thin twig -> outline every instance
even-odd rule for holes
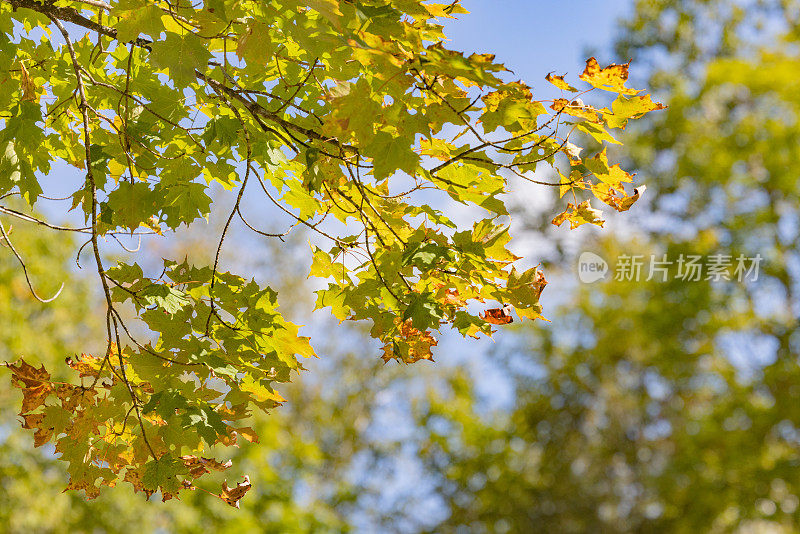
[[[54,296],[48,299],[41,298],[36,292],[30,279],[26,264],[21,256],[14,246],[9,237],[1,220],[0,222],[0,234],[19,262],[22,268],[28,286],[31,293],[35,299],[43,303],[48,303],[53,301],[58,298],[64,288],[64,284],[63,282]]]

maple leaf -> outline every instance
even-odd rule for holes
[[[545,78],[549,82],[558,88],[564,90],[573,92],[577,92],[579,90],[567,83],[564,79],[564,75],[553,75],[552,73],[548,73]]]
[[[252,443],[259,443],[259,438],[255,430],[250,427],[240,427],[234,431],[238,436],[242,436],[248,441]]]
[[[81,465],[75,472],[71,472],[70,479],[65,490],[84,490],[87,500],[91,500],[97,498],[100,494],[100,489],[95,482],[100,474],[101,470],[95,466],[91,465]]]
[[[627,196],[622,188],[616,190],[607,185],[608,184],[600,184],[592,185],[591,188],[596,197],[610,206],[619,212],[626,211],[632,207],[635,202],[639,199],[646,189],[646,185],[641,185],[633,189],[634,195]]]
[[[240,507],[239,502],[250,489],[252,486],[250,482],[249,476],[245,475],[243,482],[239,482],[236,486],[232,488],[227,485],[227,481],[222,482],[222,492],[218,495],[231,506],[236,508]]]
[[[589,223],[602,227],[605,221],[602,217],[602,212],[596,209],[591,208],[590,201],[586,200],[576,206],[571,203],[568,204],[567,209],[552,220],[552,224],[559,226],[568,220],[570,224],[570,229],[574,229],[584,224]]]
[[[168,31],[166,40],[159,40],[152,44],[151,60],[153,64],[161,68],[168,69],[170,76],[178,86],[186,87],[195,77],[195,70],[204,68],[211,54],[200,38],[191,33],[180,35]]]
[[[153,37],[158,37],[164,27],[161,18],[162,12],[157,5],[153,5],[143,0],[120,0],[113,9],[112,13],[119,19],[115,24],[119,39],[124,42],[130,41],[137,37],[140,33],[144,33]]]
[[[135,493],[141,491],[145,494],[148,499],[152,495],[153,491],[147,489],[143,486],[142,479],[142,473],[140,469],[129,468],[125,473],[123,481],[130,483],[133,487]]]
[[[618,98],[612,103],[612,113],[606,117],[608,126],[612,128],[625,128],[629,120],[641,117],[651,111],[666,109],[664,104],[652,101],[651,96],[649,95],[627,97],[621,93]]]
[[[582,80],[597,88],[626,95],[633,95],[637,94],[641,91],[624,87],[628,78],[630,62],[625,64],[611,64],[603,68],[600,67],[595,57],[591,57],[586,62],[586,66],[584,72],[578,77]]]
[[[554,101],[550,108],[557,112],[562,112],[572,116],[589,120],[591,122],[600,122],[599,115],[601,111],[586,105],[579,98],[571,101],[563,98],[554,99]]]
[[[79,371],[79,377],[95,377],[99,376],[100,368],[102,364],[102,359],[82,353],[79,359],[75,360],[69,357],[65,360],[67,365],[74,370]]]
[[[39,97],[36,86],[27,69],[24,63],[20,63],[21,87],[23,91],[22,100],[25,101],[38,103]]]
[[[40,413],[35,414],[20,414],[23,420],[22,428],[27,429],[35,430],[34,435],[34,446],[38,447],[49,441],[53,433],[53,427],[48,428],[43,422],[46,414]]]
[[[395,323],[398,329],[396,338],[384,345],[382,358],[385,364],[393,358],[406,363],[412,363],[422,360],[433,361],[432,351],[432,347],[438,345],[438,340],[432,336],[429,331],[421,331],[414,327],[411,319],[404,320],[396,319]]]
[[[495,308],[486,310],[481,316],[485,321],[491,324],[503,325],[513,323],[513,317],[511,314],[511,306],[505,306],[501,308]]]
[[[527,270],[520,274],[513,268],[509,275],[507,289],[508,289],[507,306],[513,307],[517,312],[521,319],[527,318],[534,319],[540,318],[545,319],[541,316],[542,306],[538,303],[542,293],[547,284],[545,277],[543,272],[534,267]]]
[[[94,397],[98,394],[97,390],[91,388],[67,384],[60,384],[56,390],[56,395],[61,402],[62,408],[70,412],[80,407],[85,408],[94,405]]]
[[[43,364],[39,370],[26,362],[21,358],[16,365],[7,363],[5,364],[12,372],[12,384],[22,390],[23,397],[21,413],[28,413],[43,405],[45,400],[53,391],[50,381],[50,375],[45,369]]]
[[[198,478],[204,474],[208,473],[212,470],[219,471],[225,471],[233,465],[231,460],[221,463],[216,460],[192,455],[186,455],[180,457],[192,478]]]

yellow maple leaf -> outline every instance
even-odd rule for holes
[[[565,81],[563,75],[557,75],[555,76],[551,73],[546,75],[545,79],[552,84],[558,88],[564,90],[573,92],[577,92],[578,90]]]
[[[605,221],[602,217],[602,212],[591,207],[589,199],[576,206],[569,202],[567,209],[552,220],[552,224],[559,226],[568,220],[570,224],[570,229],[574,229],[584,224],[593,224],[602,227]]]
[[[611,64],[603,68],[600,67],[595,57],[591,57],[586,62],[586,66],[584,72],[578,77],[582,80],[597,88],[626,95],[635,95],[641,91],[633,89],[626,88],[625,85],[629,75],[628,71],[630,63],[622,64]]]

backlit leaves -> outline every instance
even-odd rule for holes
[[[12,371],[12,384],[22,390],[23,396],[21,412],[27,413],[42,405],[44,401],[50,394],[53,390],[50,384],[50,374],[42,367],[37,369],[23,360],[20,360],[16,366],[13,364],[6,364]]]
[[[199,456],[208,446],[234,444],[240,434],[250,441],[258,441],[251,427],[238,425],[255,408],[265,409],[276,406],[283,400],[271,384],[288,381],[290,371],[302,369],[295,357],[314,355],[306,338],[297,337],[297,327],[281,319],[275,310],[274,292],[224,272],[216,275],[227,284],[214,292],[209,286],[211,271],[182,264],[167,264],[163,276],[171,281],[144,279],[138,266],[121,265],[107,272],[115,284],[114,293],[120,301],[131,300],[151,330],[160,334],[156,343],[118,350],[115,344],[105,359],[86,354],[66,361],[81,380],[75,383],[53,382],[44,367],[37,369],[23,360],[7,366],[13,371],[12,383],[23,392],[22,411],[23,427],[33,429],[36,446],[52,440],[65,459],[70,456],[71,488],[84,489],[89,497],[97,496],[100,485],[112,485],[123,479],[148,495],[160,490],[163,499],[174,496],[188,483],[211,471],[227,469],[231,464]],[[174,451],[192,452],[177,458]]]
[[[613,117],[609,119],[609,126],[616,128],[623,128],[627,125],[628,120],[638,118],[651,111],[664,109],[666,107],[662,103],[653,102],[650,95],[626,97],[624,94],[621,94],[612,104]]]
[[[550,73],[546,75],[546,80],[558,88],[564,90],[573,92],[577,92],[578,90],[565,81],[563,75],[554,75]]]
[[[580,79],[588,83],[594,87],[621,94],[630,95],[638,94],[641,91],[633,89],[626,88],[625,85],[629,75],[629,69],[630,63],[622,64],[612,64],[601,68],[596,59],[593,57],[587,60],[584,72],[580,75]]]
[[[252,487],[249,477],[245,475],[243,482],[239,482],[236,486],[230,488],[227,484],[227,481],[223,482],[222,487],[222,491],[220,495],[229,505],[239,509],[239,502]]]
[[[252,410],[270,410],[285,401],[276,388],[304,369],[299,358],[315,356],[309,340],[277,311],[277,296],[269,287],[219,269],[216,256],[203,266],[166,260],[160,272],[149,273],[132,260],[108,268],[103,256],[121,233],[153,239],[209,215],[213,186],[233,194],[226,231],[238,223],[265,238],[282,236],[300,226],[311,232],[313,257],[309,275],[325,279],[316,302],[340,320],[367,321],[386,361],[432,360],[439,332],[450,327],[466,337],[488,336],[513,317],[542,319],[539,297],[547,281],[537,268],[518,272],[511,251],[506,202],[510,175],[548,185],[532,177],[542,165],[554,168],[561,180],[549,184],[574,200],[553,223],[603,225],[602,214],[580,196],[594,196],[620,212],[639,198],[624,191],[632,176],[608,159],[605,143],[619,144],[610,131],[663,106],[625,86],[629,65],[599,66],[592,57],[580,79],[589,86],[580,89],[552,73],[545,78],[564,93],[554,101],[536,100],[533,90],[487,53],[466,54],[447,49],[440,19],[466,12],[459,2],[356,2],[340,0],[253,2],[218,0],[197,3],[132,0],[112,0],[108,11],[98,3],[64,2],[55,12],[49,3],[21,0],[15,12],[2,0],[0,6],[16,23],[0,27],[9,46],[0,51],[15,73],[0,70],[5,90],[0,99],[0,194],[19,191],[32,207],[42,190],[38,179],[56,163],[65,163],[81,174],[64,207],[82,213],[86,226],[72,229],[86,236],[105,299],[106,352],[67,359],[75,381],[53,382],[49,371],[21,361],[11,365],[14,385],[23,391],[22,426],[33,431],[36,445],[51,442],[69,467],[71,487],[96,497],[101,486],[126,481],[145,494],[172,498],[206,473],[230,467],[208,453],[216,446],[259,440],[246,421]],[[284,229],[274,234],[256,228],[243,213],[245,192],[256,200]],[[234,506],[251,485],[248,479],[234,488],[224,486],[220,498]],[[466,208],[475,220],[458,228],[449,210],[452,201]],[[592,87],[618,94],[614,102],[590,101]],[[32,29],[58,30],[62,39],[42,42]],[[140,324],[135,329],[120,308],[131,307]],[[53,19],[79,26],[81,32],[64,31]],[[213,238],[222,248],[225,234]]]
[[[570,229],[574,229],[584,224],[593,224],[602,227],[604,223],[602,212],[591,207],[589,199],[576,205],[569,203],[566,210],[553,219],[552,224],[559,226],[567,220],[570,225]]]
[[[513,322],[513,317],[510,312],[510,309],[505,308],[495,308],[487,310],[482,316],[485,321],[492,324],[505,325]]]

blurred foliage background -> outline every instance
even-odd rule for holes
[[[620,30],[615,58],[633,58],[640,81],[671,107],[624,134],[628,165],[648,180],[647,197],[629,215],[611,220],[611,231],[579,233],[579,241],[549,227],[548,212],[520,211],[526,234],[556,243],[544,261],[551,283],[545,292],[559,292],[546,311],[552,325],[515,324],[481,360],[497,372],[490,388],[469,363],[404,366],[380,364],[376,350],[356,328],[319,321],[311,329],[336,336],[315,336],[320,359],[283,394],[290,402],[255,423],[262,441],[234,451],[235,472],[249,474],[255,485],[238,511],[199,491],[178,502],[146,502],[122,486],[88,503],[79,494],[59,493],[65,479],[50,450],[32,449],[32,437],[18,427],[18,393],[0,387],[0,524],[4,532],[182,532],[237,530],[248,532],[800,532],[800,310],[800,3],[794,0],[639,0]],[[11,361],[22,354],[53,368],[68,355],[94,349],[86,340],[100,339],[93,288],[68,255],[76,247],[36,228],[14,225],[14,237],[44,295],[65,281],[64,294],[46,306],[30,298],[14,256],[0,247],[0,360]],[[573,266],[577,252],[586,249],[610,260],[621,254],[763,256],[757,282],[603,281],[578,287]],[[308,315],[305,281],[296,277],[303,238],[299,233],[290,243],[255,247],[248,242],[228,253],[228,263],[245,262],[279,290],[284,311],[300,321]],[[195,228],[170,244],[191,254],[204,254],[203,229]]]

